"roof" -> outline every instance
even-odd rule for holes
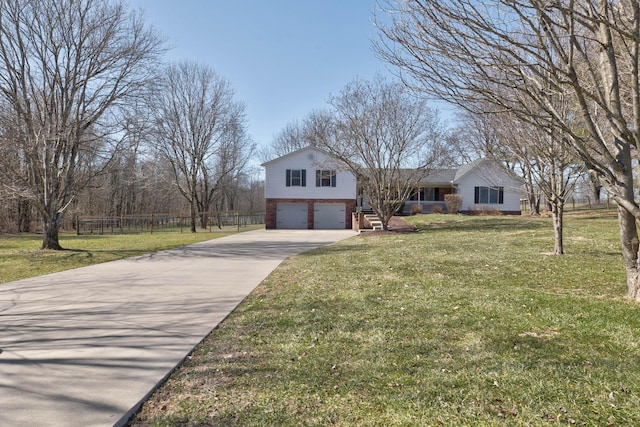
[[[312,145],[307,146],[302,148],[291,152],[284,155],[268,161],[263,163],[260,165],[264,167],[272,163],[280,161],[294,156],[306,151],[312,151],[320,153],[330,157],[334,157],[328,152],[317,147]]]
[[[485,158],[479,158],[458,168],[452,181],[458,181],[474,169],[478,167],[488,159]]]
[[[431,170],[420,180],[420,184],[428,186],[450,186],[458,183],[461,179],[474,170],[482,166],[491,160],[487,158],[479,158],[457,168],[437,169]],[[312,151],[324,154],[329,157],[335,157],[326,151],[313,145],[309,145],[300,149],[293,151],[275,159],[273,159],[262,164],[263,167],[275,162],[294,156],[306,151]],[[409,169],[402,169],[403,174],[415,172],[415,170]],[[519,178],[514,176],[513,173],[508,173],[513,179],[520,180]]]
[[[491,160],[487,158],[480,158],[463,165],[458,168],[438,169],[432,171],[419,182],[424,185],[429,185],[433,186],[437,185],[446,186],[456,184],[464,177],[473,171],[484,166],[487,162],[491,162]]]
[[[451,185],[455,178],[458,169],[440,169],[438,170],[434,170],[425,176],[421,181],[422,184],[436,185],[437,184],[447,185]]]

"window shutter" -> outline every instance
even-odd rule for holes
[[[320,187],[322,185],[321,182],[321,170],[316,170],[316,187]]]
[[[301,170],[301,186],[305,187],[306,185],[306,169],[302,169],[304,170]]]
[[[336,171],[332,171],[331,174],[331,185],[332,187],[336,187],[337,174]]]
[[[504,202],[504,187],[499,187],[499,204],[503,204]]]
[[[476,185],[475,190],[474,199],[474,203],[477,204],[479,203],[480,193],[480,187],[477,187]]]
[[[288,188],[291,184],[291,171],[292,170],[288,169],[286,171],[286,185]]]

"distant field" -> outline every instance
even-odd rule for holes
[[[139,255],[221,237],[238,232],[236,227],[227,227],[217,231],[201,231],[197,233],[163,232],[139,234],[89,235],[61,234],[60,243],[67,250],[61,251],[46,251],[38,250],[42,242],[42,235],[29,234],[21,235],[0,235],[0,283],[36,276]],[[265,227],[259,225],[240,228],[244,231]]]
[[[244,303],[211,334],[148,401],[131,425],[289,426],[312,425],[361,426],[456,426],[640,425],[640,307],[624,299],[626,290],[614,213],[569,214],[566,226],[566,256],[553,256],[553,231],[548,218],[425,215],[408,218],[421,230],[413,234],[365,234],[289,259],[268,277]]]

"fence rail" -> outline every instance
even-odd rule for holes
[[[113,234],[136,233],[150,233],[162,231],[177,231],[181,232],[188,231],[191,226],[191,215],[182,213],[178,214],[160,213],[151,214],[112,216],[93,216],[77,215],[75,221],[76,235],[87,234]],[[198,214],[197,223],[198,229],[202,230],[202,223],[206,224],[204,228],[210,232],[225,227],[246,227],[250,225],[264,224],[265,218],[265,212],[247,212],[231,211],[219,212],[213,211]]]

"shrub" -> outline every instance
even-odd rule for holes
[[[452,214],[456,214],[459,210],[462,204],[462,195],[458,194],[448,194],[446,195],[445,196],[445,204],[447,208],[448,213]]]
[[[442,206],[438,205],[435,205],[431,207],[431,212],[434,214],[442,214],[443,211]]]
[[[423,206],[420,204],[415,204],[411,206],[411,213],[412,215],[421,214],[423,213]]]

